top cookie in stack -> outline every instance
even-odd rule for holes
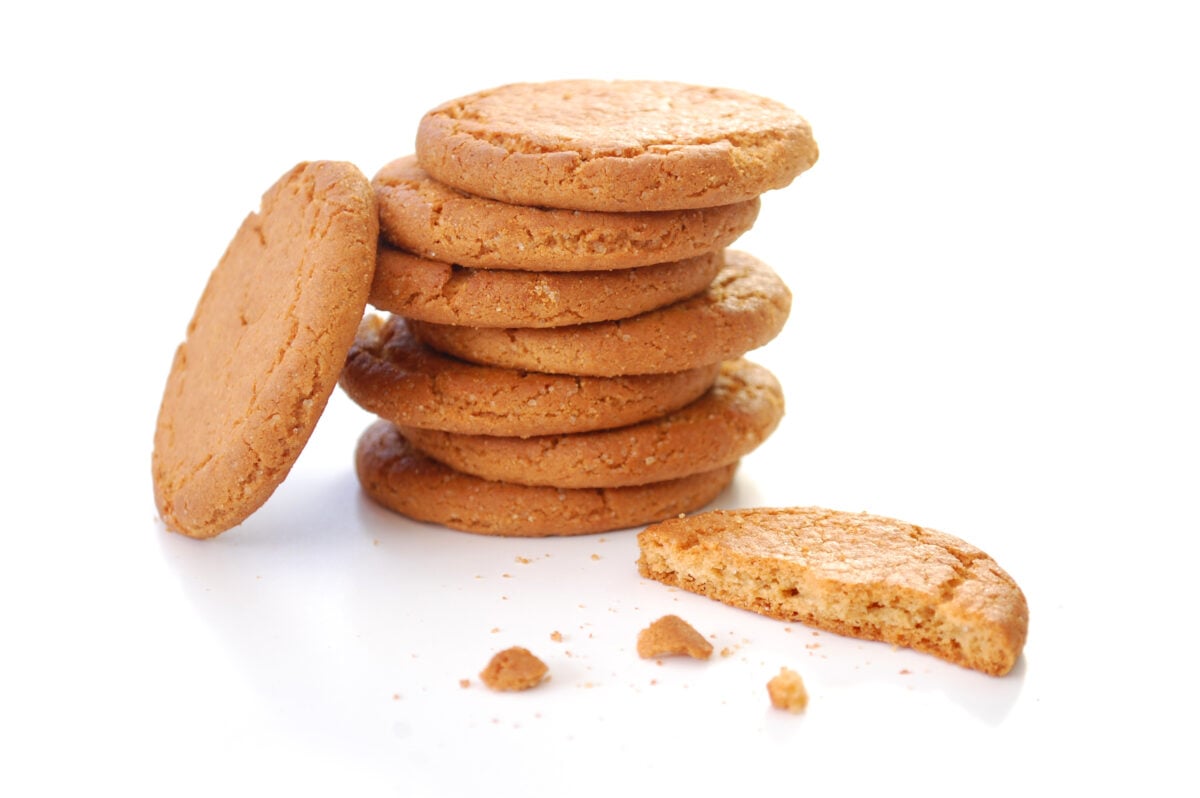
[[[768,190],[784,187],[816,161],[817,149],[807,122],[778,102],[739,91],[651,81],[579,81],[508,85],[451,101],[427,113],[419,125],[416,151],[421,165],[436,179],[459,190],[513,204],[591,211],[633,212],[715,207],[752,199]]]
[[[738,461],[775,429],[784,408],[779,384],[770,373],[740,357],[777,335],[790,310],[790,293],[770,268],[747,254],[724,250],[754,223],[761,192],[785,186],[814,162],[818,153],[806,121],[782,105],[744,92],[659,82],[562,81],[504,86],[449,102],[425,114],[419,128],[416,154],[387,164],[374,178],[382,238],[370,302],[395,316],[365,320],[342,377],[342,385],[354,400],[384,418],[360,439],[357,471],[369,496],[408,516],[475,532],[517,535],[574,534],[633,526],[696,509],[712,500],[729,481]]]

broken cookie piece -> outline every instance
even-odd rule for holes
[[[708,659],[713,651],[712,645],[688,623],[676,615],[666,615],[653,622],[650,626],[638,633],[637,650],[640,657],[644,659],[651,659],[663,656],[685,655],[698,659]]]
[[[786,667],[782,667],[779,674],[768,681],[767,688],[772,706],[797,714],[805,710],[808,702],[808,695],[802,679],[798,673]]]
[[[772,617],[802,623],[859,638],[883,641],[929,653],[960,665],[998,676],[1009,673],[1020,655],[1026,638],[1029,614],[1026,599],[1015,581],[982,551],[950,535],[888,518],[816,508],[776,508],[708,512],[653,524],[639,534],[639,573],[647,577]]]
[[[489,688],[499,691],[516,691],[529,689],[538,685],[548,673],[548,666],[524,647],[511,647],[494,655],[480,675],[481,679]]]

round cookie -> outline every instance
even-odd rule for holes
[[[457,357],[479,363],[551,373],[603,376],[660,373],[690,369],[737,357],[768,342],[780,331],[790,311],[791,296],[786,286],[768,266],[746,253],[727,249],[724,268],[703,294],[627,319],[548,329],[518,328],[474,328],[411,321],[413,333],[430,346]]]
[[[713,207],[743,201],[771,189],[782,188],[815,163],[818,152],[807,121],[778,102],[737,90],[652,81],[567,81],[511,84],[459,98],[427,112],[419,125],[416,148],[420,165],[437,180],[466,192],[515,204],[596,211],[639,211]]]
[[[435,180],[418,165],[414,155],[388,163],[373,180],[380,209],[381,235],[395,246],[431,259],[479,268],[542,271],[588,271],[630,268],[684,259],[726,247],[753,225],[761,205],[757,196],[728,205],[676,211],[620,213],[587,212],[516,205],[462,193]]]
[[[523,438],[466,435],[401,427],[401,433],[421,452],[456,470],[487,479],[530,485],[546,485],[564,488],[609,488],[660,482],[710,470],[732,463],[755,449],[776,428],[785,410],[781,385],[769,371],[744,359],[725,363],[713,387],[700,399],[670,414],[630,426],[587,433]]]
[[[680,261],[628,269],[580,272],[534,272],[468,268],[419,257],[381,243],[369,302],[377,308],[415,319],[436,323],[485,327],[555,327],[625,318],[684,299],[706,289],[719,272],[725,260],[720,250]]]
[[[298,164],[263,195],[260,210],[246,218],[213,272],[188,327],[186,341],[177,349],[158,415],[152,459],[154,493],[159,512],[167,528],[197,538],[212,537],[241,522],[262,505],[287,474],[307,440],[334,387],[363,312],[374,269],[378,231],[377,212],[369,183],[353,164],[333,162]]]
[[[379,416],[402,425],[470,434],[522,436],[578,432],[628,425],[669,413],[695,400],[709,389],[718,374],[718,364],[678,373],[609,378],[582,377],[526,372],[472,364],[442,355],[415,340],[403,318],[368,316],[363,320],[341,376],[341,386],[356,403]]]
[[[736,463],[708,472],[663,483],[615,489],[566,489],[524,486],[490,481],[459,473],[416,452],[390,423],[380,420],[364,431],[356,451],[357,475],[365,493],[377,503],[410,518],[479,534],[534,537],[587,534],[638,526],[697,510],[716,498],[733,479]]]

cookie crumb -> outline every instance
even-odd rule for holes
[[[640,658],[649,659],[671,655],[687,655],[697,659],[708,659],[714,649],[711,643],[680,617],[675,615],[666,615],[653,622],[649,627],[638,633],[637,650]]]
[[[465,678],[459,680],[459,686],[464,689],[469,688],[471,683],[469,679]]]
[[[555,642],[562,642],[564,638],[560,631],[554,630],[550,635],[550,639]]]
[[[786,667],[782,667],[779,674],[768,681],[767,688],[771,703],[776,708],[786,710],[793,713],[799,713],[805,710],[808,702],[808,695],[800,675]]]
[[[525,690],[537,686],[547,674],[548,668],[543,662],[525,648],[515,646],[494,655],[480,675],[485,685],[494,690],[503,691]]]

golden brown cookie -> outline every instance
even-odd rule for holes
[[[631,424],[665,415],[697,399],[714,384],[720,364],[669,374],[605,378],[547,374],[476,365],[442,355],[413,339],[404,318],[369,315],[364,318],[342,374],[341,386],[356,403],[377,415],[401,425],[469,434],[520,436],[581,432]]]
[[[995,676],[1009,673],[1021,653],[1027,633],[1028,609],[1023,593],[1012,578],[985,553],[956,537],[887,518],[815,508],[715,511],[653,525],[639,534],[639,572],[644,576],[775,618],[800,622],[842,634],[910,647]]]
[[[369,302],[377,308],[414,319],[436,323],[482,327],[555,327],[626,318],[684,299],[704,290],[717,275],[724,263],[722,252],[714,252],[675,262],[622,270],[575,272],[538,272],[473,269],[422,258],[381,243]]]
[[[728,246],[753,225],[760,207],[757,196],[727,205],[674,211],[621,213],[586,212],[515,205],[459,192],[431,178],[410,155],[386,165],[373,180],[380,207],[381,234],[393,245],[430,259],[478,268],[544,271],[584,271],[622,269],[685,259]]]
[[[670,482],[615,489],[566,489],[524,486],[485,480],[457,472],[417,453],[389,422],[378,421],[364,432],[357,449],[357,474],[365,493],[379,504],[417,521],[430,522],[465,531],[489,535],[534,537],[586,534],[636,526],[699,509],[717,497],[735,476],[736,464]]]
[[[784,399],[778,382],[768,370],[745,360],[725,362],[714,385],[703,397],[667,415],[629,426],[584,433],[540,436],[526,438],[467,435],[402,427],[401,432],[419,451],[459,471],[487,479],[529,485],[547,485],[565,488],[610,488],[665,481],[707,471],[732,463],[754,450],[775,429],[783,415]]]
[[[816,161],[818,151],[807,122],[790,109],[774,101],[741,91],[664,82],[570,80],[544,83],[510,84],[450,101],[428,112],[419,125],[416,148],[420,164],[437,180],[464,191],[515,204],[599,211],[637,211],[712,207],[742,201],[771,189],[784,187]]]
[[[724,268],[704,293],[627,319],[558,328],[478,328],[414,322],[410,326],[417,337],[438,350],[472,362],[550,373],[604,376],[674,372],[735,358],[770,341],[781,329],[789,314],[792,296],[783,282],[767,265],[745,253],[727,249]]]
[[[260,212],[248,215],[211,276],[172,365],[158,416],[152,460],[156,504],[167,528],[195,537],[211,537],[239,523],[262,505],[286,475],[307,440],[334,387],[365,306],[374,267],[378,231],[377,212],[369,183],[353,165],[334,161],[298,164],[263,195]]]

